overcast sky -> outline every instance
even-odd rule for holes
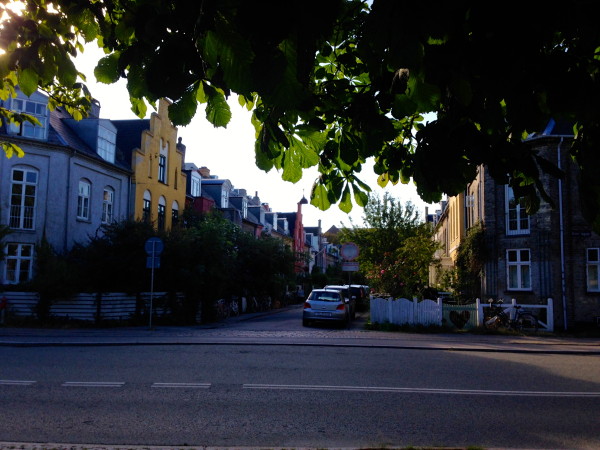
[[[200,108],[189,126],[179,127],[178,135],[186,146],[186,162],[190,162],[199,167],[207,166],[213,175],[230,180],[235,188],[246,190],[249,195],[257,193],[263,203],[268,203],[274,212],[295,212],[303,195],[309,200],[312,185],[318,175],[316,168],[305,169],[302,180],[295,184],[281,180],[281,174],[273,169],[268,174],[256,167],[254,156],[254,129],[250,121],[251,113],[239,105],[236,98],[231,97],[229,102],[232,110],[232,119],[227,128],[214,128],[205,118],[204,109]],[[97,83],[93,73],[94,65],[103,54],[94,44],[87,46],[85,53],[77,58],[77,68],[87,76],[87,84],[93,95],[101,104],[101,117],[115,120],[137,118],[131,111],[128,95],[124,81],[109,85]],[[317,226],[320,219],[324,232],[332,226],[350,226],[351,222],[357,225],[362,225],[363,210],[355,204],[349,215],[340,210],[337,205],[332,205],[328,211],[322,211],[308,203],[302,209],[304,226]],[[385,189],[403,204],[409,201],[416,205],[422,218],[427,205],[417,196],[415,187],[411,185],[399,185]],[[384,190],[376,184],[377,176],[372,172],[372,163],[364,165],[361,180],[368,184],[376,194],[383,195]],[[429,205],[432,212],[438,205]]]

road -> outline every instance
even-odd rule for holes
[[[362,332],[361,318],[348,331],[326,326],[302,328],[298,308],[205,331],[214,337],[212,343],[179,345],[58,346],[0,347],[0,442],[55,442],[77,444],[244,447],[292,447],[471,446],[511,448],[578,449],[600,448],[600,359],[597,355],[430,350],[352,345],[352,337]],[[295,335],[326,341],[342,334],[350,345],[290,345]],[[254,345],[227,344],[226,336],[252,336]],[[285,345],[273,345],[272,338],[278,335],[285,337]],[[259,345],[262,335],[270,337],[268,345]]]

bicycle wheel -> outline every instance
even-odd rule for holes
[[[519,330],[527,332],[537,332],[539,327],[538,321],[536,317],[531,314],[525,313],[527,314],[520,314],[516,322]]]
[[[485,318],[483,324],[485,329],[490,330],[496,330],[501,326],[502,322],[499,316],[495,314],[495,316]]]

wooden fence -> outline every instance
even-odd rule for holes
[[[476,299],[475,303],[463,305],[458,305],[443,303],[442,299],[417,301],[416,297],[414,300],[373,297],[371,301],[371,323],[389,323],[399,325],[446,326],[452,328],[463,329],[467,330],[483,326],[484,308],[489,307],[488,303],[481,303],[480,299]],[[546,304],[519,304],[525,310],[531,310],[538,319],[540,329],[552,332],[554,328],[553,300],[549,298]],[[514,298],[511,303],[504,306],[515,311],[514,306],[518,305]]]
[[[107,293],[100,295],[94,293],[88,294],[78,294],[69,299],[54,301],[50,304],[50,317],[92,322],[98,320],[124,322],[130,320],[137,314],[147,317],[150,306],[150,301],[152,296],[152,303],[153,317],[159,317],[170,314],[164,300],[167,293],[159,292],[157,293],[141,293],[139,297],[122,293]],[[35,317],[39,299],[38,294],[33,292],[6,292],[0,295],[7,300],[4,316],[19,317]]]

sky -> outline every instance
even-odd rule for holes
[[[331,226],[342,227],[359,226],[363,225],[363,209],[354,203],[350,214],[343,213],[335,203],[326,212],[310,205],[310,196],[313,183],[318,176],[316,167],[304,170],[302,179],[294,184],[281,179],[281,173],[274,169],[267,173],[257,168],[254,154],[254,129],[250,121],[251,113],[237,103],[237,99],[233,96],[228,100],[232,111],[232,119],[226,128],[215,128],[205,118],[204,109],[201,105],[191,123],[185,127],[178,127],[178,134],[186,148],[185,162],[209,168],[212,175],[216,175],[220,178],[229,179],[236,189],[245,189],[248,195],[256,195],[275,212],[296,212],[298,203],[304,195],[309,203],[302,206],[303,222],[305,227],[317,226],[320,219],[322,230],[327,231]],[[101,104],[100,118],[116,120],[137,118],[131,109],[124,79],[110,85],[96,82],[93,72],[96,63],[103,55],[94,43],[86,46],[85,52],[77,57],[76,64],[78,70],[86,75],[86,83],[92,94]],[[420,199],[413,184],[391,186],[384,189],[376,184],[377,177],[372,170],[373,161],[367,161],[359,178],[371,187],[374,194],[381,196],[387,191],[403,205],[409,201],[415,205],[422,219],[424,219],[425,207],[429,206],[429,212],[439,209],[439,205],[428,205]],[[153,110],[149,107],[148,116]]]

